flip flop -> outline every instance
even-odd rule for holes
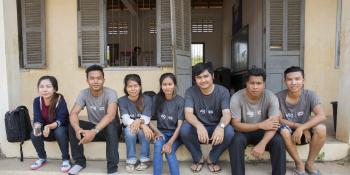
[[[195,173],[197,173],[201,171],[203,167],[204,163],[204,159],[202,162],[193,162],[190,168],[192,172]],[[195,166],[195,168],[193,169],[191,168],[194,164]]]
[[[215,170],[214,166],[215,168],[215,165],[218,165],[214,163],[207,163],[208,168],[210,172],[216,174],[221,172],[221,170],[222,170],[220,166],[219,165],[219,169]]]
[[[306,168],[305,167],[306,172],[311,175],[321,175],[320,170],[316,169],[318,170],[310,171]]]
[[[306,172],[305,171],[301,171],[296,168],[294,168],[293,171],[293,175],[306,175]]]

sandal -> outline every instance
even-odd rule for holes
[[[197,162],[193,162],[190,168],[193,173],[197,173],[201,171],[203,167],[204,163],[204,159],[202,158],[201,160],[203,161]],[[196,168],[191,168],[194,167]]]
[[[210,172],[215,174],[220,173],[222,169],[221,168],[218,164],[214,163],[208,163],[207,161],[207,165]],[[214,167],[216,166],[220,168],[219,169],[215,169]]]
[[[306,175],[305,171],[301,171],[296,168],[294,168],[293,171],[293,175]]]
[[[306,172],[311,175],[321,175],[320,170],[316,169],[318,170],[310,171],[306,168],[305,167]]]

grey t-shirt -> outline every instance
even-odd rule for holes
[[[152,114],[155,114],[155,116],[157,120],[157,128],[161,130],[174,130],[177,128],[177,124],[178,120],[184,120],[184,98],[178,95],[176,95],[173,99],[169,100],[165,100],[161,108],[156,111],[155,107],[155,97],[153,100],[153,110]]]
[[[194,109],[194,114],[200,122],[207,126],[217,125],[219,123],[222,116],[222,110],[227,109],[229,109],[229,105],[230,97],[229,91],[224,87],[220,85],[215,84],[214,90],[211,94],[207,95],[202,94],[198,86],[196,85],[191,87],[186,90],[185,97],[185,107],[189,107]]]
[[[278,101],[279,99],[280,109],[281,111],[284,119],[299,123],[304,123],[308,121],[310,117],[311,112],[313,111],[314,107],[321,103],[318,97],[313,91],[309,90],[303,90],[301,95],[297,104],[293,105],[286,102],[286,99],[288,90],[286,89],[277,93]]]
[[[91,92],[89,88],[82,90],[77,98],[75,103],[79,105],[83,108],[86,106],[87,111],[88,115],[88,120],[93,123],[95,124],[99,123],[102,118],[106,115],[108,107],[109,104],[114,103],[118,104],[117,97],[117,93],[116,91],[112,89],[107,87],[103,87],[103,91],[101,95],[97,97],[92,96]]]
[[[275,116],[279,115],[279,105],[277,97],[270,91],[266,89],[264,91],[262,97],[258,101],[253,103],[249,101],[248,100],[245,94],[246,89],[242,89],[234,94],[231,98],[230,104],[230,108],[232,113],[232,118],[239,119],[241,119],[242,124],[243,123],[257,123],[262,121],[266,119],[271,116]]]
[[[143,95],[144,99],[143,104],[143,111],[138,112],[136,108],[136,104],[129,99],[127,95],[126,95],[118,99],[120,112],[121,117],[123,117],[123,115],[127,115],[131,119],[133,120],[141,118],[141,115],[145,116],[150,118],[152,110],[152,98],[146,95]]]

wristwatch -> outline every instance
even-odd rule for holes
[[[220,123],[219,126],[220,127],[224,129],[225,128],[225,124],[224,123]]]
[[[94,133],[97,134],[101,131],[95,127],[94,129],[93,127],[92,131],[96,132]]]

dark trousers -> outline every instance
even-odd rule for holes
[[[234,135],[233,141],[229,149],[231,168],[231,174],[236,175],[244,175],[245,173],[244,153],[246,146],[250,144],[257,145],[263,137],[265,132],[264,130],[258,130],[258,131],[242,133],[236,132],[235,137]],[[266,150],[270,153],[272,168],[272,175],[282,175],[286,174],[286,157],[285,146],[283,140],[280,135],[276,133],[266,146]]]
[[[68,131],[67,126],[62,126],[51,130],[49,136],[46,138],[45,139],[43,135],[38,136],[34,136],[33,131],[31,134],[31,140],[34,146],[39,158],[44,159],[48,158],[47,157],[44,145],[44,141],[52,141],[57,140],[57,142],[61,151],[62,155],[62,160],[70,160],[69,151],[69,146]]]
[[[197,129],[190,124],[186,122],[184,122],[180,130],[180,135],[182,140],[184,144],[191,154],[194,162],[199,162],[202,157],[202,152],[200,148],[200,143],[198,139]],[[224,151],[231,143],[232,139],[234,135],[234,130],[232,126],[231,125],[227,125],[224,130],[224,135],[223,142],[220,144],[212,146],[212,148],[209,154],[209,158],[213,163],[217,163],[219,159],[219,158]],[[210,138],[211,138],[214,131],[217,126],[216,125],[214,126],[205,126],[206,129]]]
[[[117,172],[119,159],[118,144],[120,132],[120,125],[116,122],[118,121],[114,120],[109,124],[95,136],[93,142],[100,141],[106,141],[106,149],[107,169],[108,173],[112,173]],[[86,159],[84,155],[84,151],[83,144],[79,145],[78,146],[79,141],[76,137],[75,130],[70,125],[69,129],[69,133],[71,149],[73,159],[75,160],[75,164],[77,164],[83,167],[86,167]],[[95,124],[91,123],[91,122],[79,120],[79,127],[85,130],[89,130],[95,127]],[[98,154],[98,150],[96,150],[97,152],[96,153]]]

